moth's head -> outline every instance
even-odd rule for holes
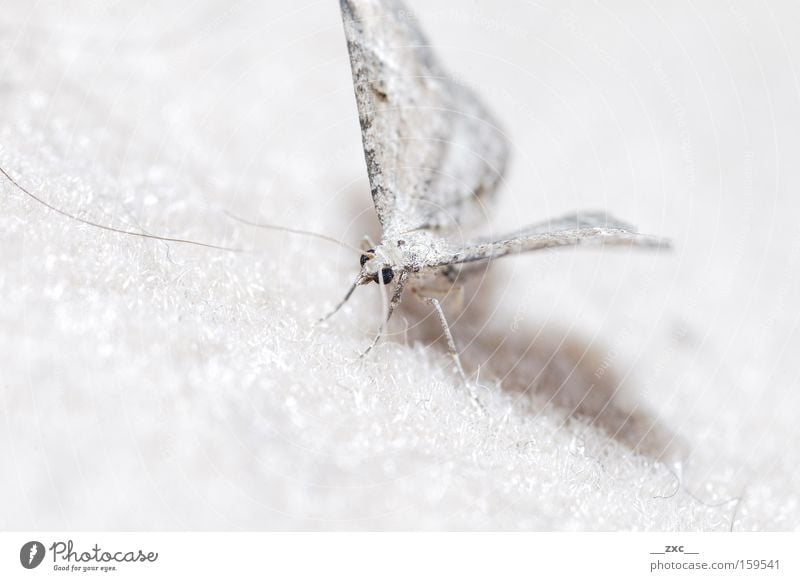
[[[361,277],[359,284],[366,284],[370,282],[389,284],[394,279],[397,268],[391,259],[380,249],[366,249],[360,257]]]

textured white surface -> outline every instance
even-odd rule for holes
[[[505,230],[577,208],[604,208],[677,243],[672,256],[568,252],[512,259],[491,269],[492,288],[481,294],[490,335],[506,338],[503,349],[521,353],[545,328],[553,343],[589,346],[598,362],[583,380],[621,378],[626,398],[678,438],[685,486],[677,491],[672,468],[631,452],[624,443],[548,400],[545,376],[533,396],[486,381],[489,417],[479,418],[462,395],[440,349],[403,341],[402,331],[361,365],[353,363],[379,321],[380,299],[365,288],[330,326],[311,332],[310,323],[338,300],[357,269],[357,257],[315,241],[249,230],[221,215],[223,208],[276,223],[324,231],[353,243],[374,225],[337,3],[135,3],[4,3],[0,55],[0,165],[53,204],[102,223],[257,249],[255,254],[237,255],[139,240],[92,229],[48,212],[3,181],[0,194],[0,528],[14,529],[729,529],[734,505],[706,506],[745,493],[737,512],[736,530],[799,528],[798,347],[800,228],[797,223],[800,143],[798,9],[790,3],[565,4],[438,2],[412,4],[448,67],[473,83],[512,132],[514,157],[494,223]]]

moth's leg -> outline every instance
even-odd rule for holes
[[[454,340],[439,300],[432,297],[421,297],[424,302],[432,306],[435,310],[446,339],[448,347],[448,351],[455,363],[460,376],[466,381],[467,377],[461,364],[460,357],[456,348]]]
[[[463,305],[464,293],[464,287],[459,284],[455,284],[458,275],[452,276],[451,271],[447,270],[439,273],[431,280],[416,284],[413,288],[414,293],[424,302],[429,298],[437,298],[441,303],[446,297],[448,300],[448,306],[452,306],[453,309],[460,310]]]
[[[320,324],[328,319],[340,310],[343,305],[347,302],[352,295],[355,289],[358,285],[360,279],[360,275],[356,280],[351,286],[344,297],[336,306],[333,310],[323,317],[317,321],[317,324]]]
[[[439,300],[434,297],[419,295],[417,290],[419,298],[434,308],[446,339],[448,347],[448,352],[452,358],[463,381],[467,382],[468,379],[461,363],[460,357],[456,347],[455,342]],[[471,388],[467,387],[468,392],[472,403],[481,414],[486,414],[486,409],[480,401],[475,393]]]
[[[388,307],[387,314],[379,329],[377,334],[370,346],[360,355],[360,358],[365,357],[377,344],[381,338],[385,328],[392,316],[396,308],[401,303],[402,295],[408,276],[408,271],[401,271],[395,289]]]

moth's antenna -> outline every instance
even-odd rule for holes
[[[160,236],[138,231],[115,228],[107,225],[91,221],[80,217],[55,206],[34,194],[9,175],[9,173],[0,166],[0,171],[14,186],[36,202],[60,215],[78,222],[110,232],[143,238],[199,246],[219,250],[234,252],[244,252],[243,249],[200,242],[187,239],[176,238]]]
[[[253,222],[235,215],[225,209],[224,213],[230,218],[244,224],[255,227],[309,236],[317,238],[337,244],[342,247],[352,250],[360,255],[363,253],[360,249],[349,245],[337,239],[327,235],[314,232],[270,224]]]

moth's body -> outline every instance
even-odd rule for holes
[[[390,269],[392,274],[388,276],[383,276],[383,283],[388,284],[396,276],[403,272],[407,272],[411,280],[420,279],[442,270],[441,266],[436,264],[436,258],[445,254],[447,247],[444,239],[426,231],[414,231],[392,238],[384,238],[378,246],[365,250],[361,276],[362,280],[379,282],[380,274],[385,273],[385,269]]]

